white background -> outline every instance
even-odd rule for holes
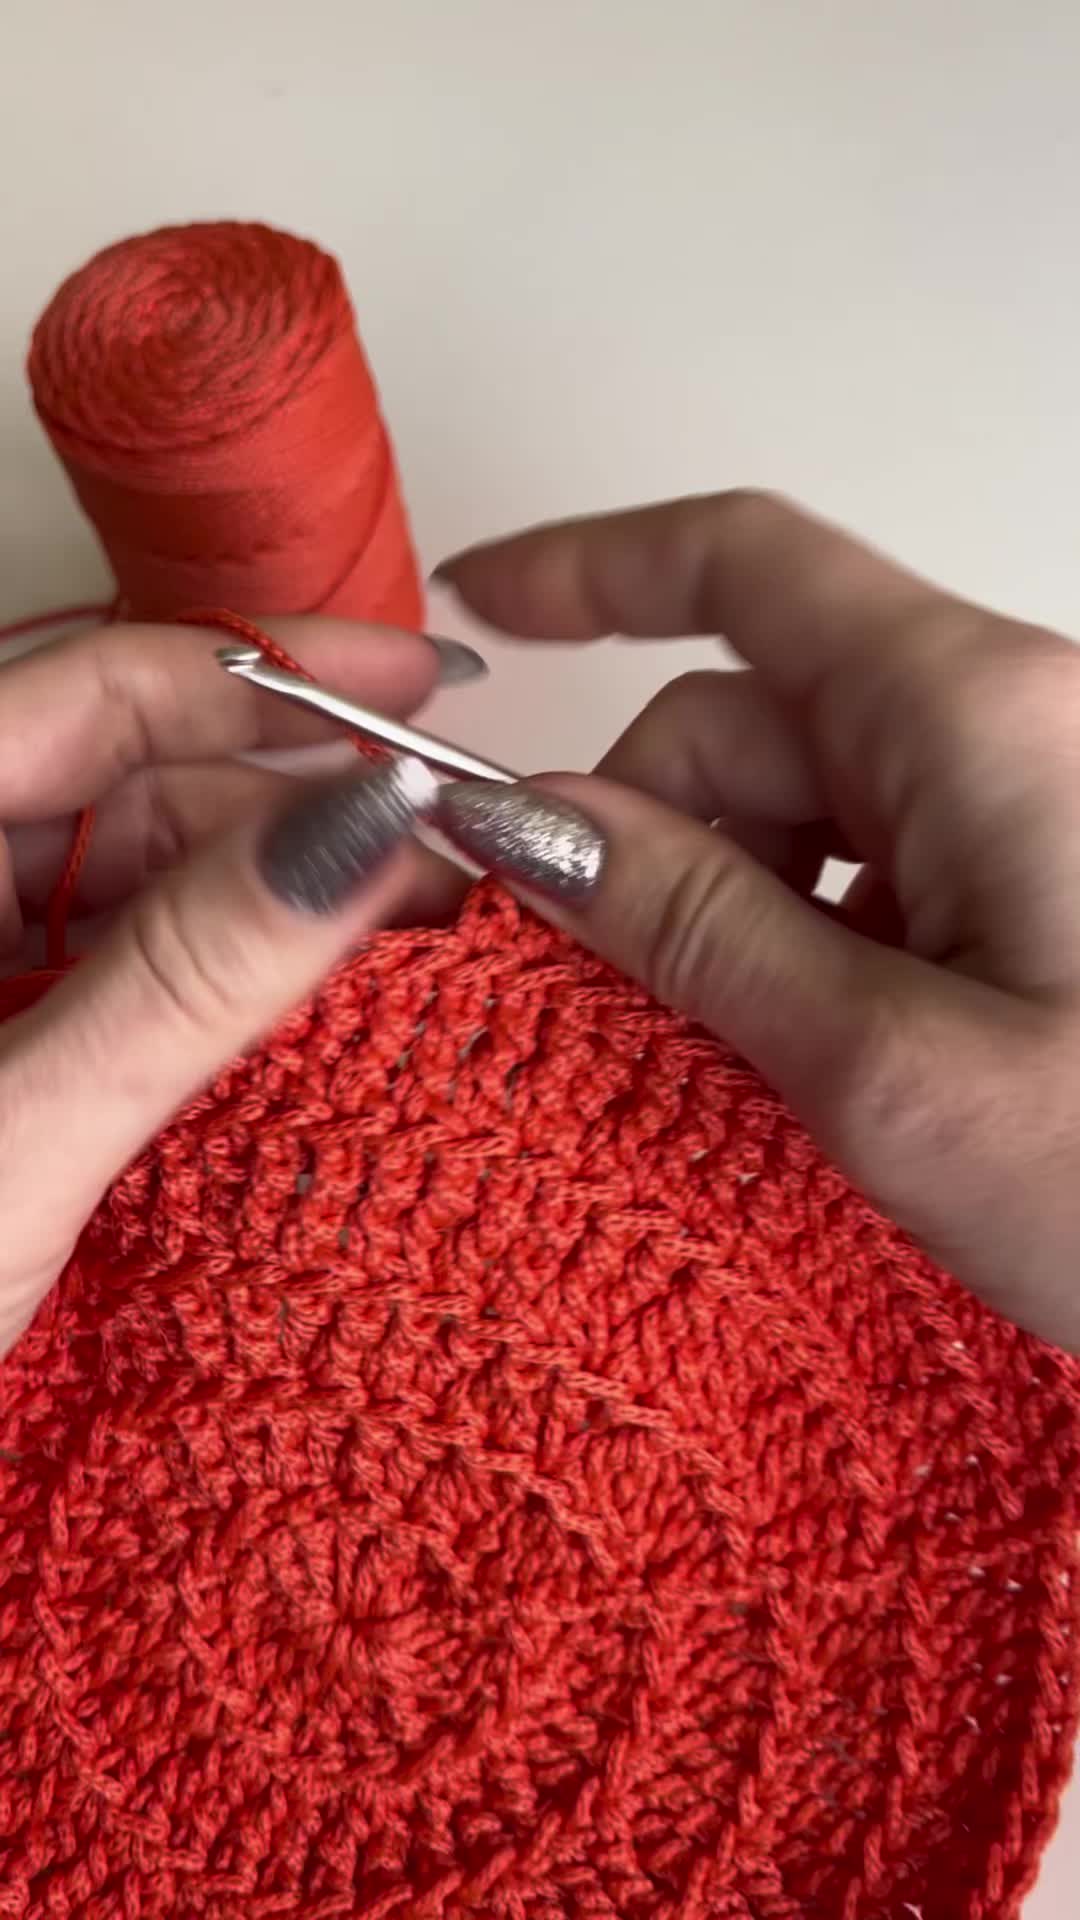
[[[459,542],[538,517],[739,482],[783,487],[959,587],[1026,614],[1080,631],[1077,453],[1080,442],[1080,12],[1066,0],[407,0],[4,0],[0,22],[0,619],[97,588],[104,571],[27,406],[21,368],[28,328],[58,281],[99,245],[146,226],[205,217],[256,217],[310,234],[342,258],[385,398],[426,565]],[[538,656],[490,645],[496,671],[487,687],[441,698],[438,723],[520,767],[587,764],[660,680],[703,648],[606,647]],[[1080,1793],[1077,1789],[1026,1920],[1066,1920],[1080,1875]]]

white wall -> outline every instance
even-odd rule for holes
[[[0,20],[0,616],[86,592],[102,571],[26,404],[20,362],[30,324],[59,279],[105,241],[149,225],[209,216],[259,217],[310,233],[343,258],[394,429],[426,563],[463,540],[539,516],[749,480],[791,490],[963,589],[1080,631],[1077,452],[1080,441],[1080,248],[1078,242],[1080,11],[1068,0],[379,0],[6,0]],[[493,647],[497,671],[487,688],[442,698],[439,724],[514,765],[587,764],[647,694],[696,649],[606,648],[541,658]],[[1065,1920],[1068,1844],[1061,1840],[1028,1917]],[[1072,1879],[1080,1876],[1080,1795],[1074,1795]]]

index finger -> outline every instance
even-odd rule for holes
[[[520,637],[589,640],[617,633],[633,637],[722,636],[781,693],[802,696],[852,651],[897,635],[910,614],[958,603],[847,535],[768,493],[734,491],[540,527],[457,555],[437,571],[487,623]]]
[[[92,803],[140,766],[209,760],[260,749],[285,749],[342,736],[330,726],[222,671],[214,656],[219,636],[204,628],[120,623],[84,632],[0,666],[0,819],[9,824],[73,811]],[[435,647],[422,635],[315,616],[267,620],[266,631],[317,678],[388,714],[406,715],[422,702],[436,680],[440,664]]]

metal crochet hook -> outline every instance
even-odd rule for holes
[[[216,657],[223,669],[259,687],[340,722],[364,736],[403,753],[414,755],[436,770],[449,775],[499,783],[512,783],[520,777],[511,771],[410,726],[367,709],[338,694],[271,664],[257,648],[232,643],[217,650]]]

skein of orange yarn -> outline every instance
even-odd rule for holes
[[[0,1920],[988,1920],[1015,1920],[1056,1817],[1080,1703],[1080,1366],[998,1319],[940,1272],[838,1175],[751,1071],[488,884],[474,891],[453,927],[385,932],[250,1056],[231,1065],[114,1184],[34,1323],[0,1369]],[[121,247],[63,293],[33,350],[38,401],[107,540],[127,605],[166,611],[173,596],[277,609],[320,601],[333,571],[309,552],[313,380],[312,336],[339,306],[333,273],[304,251],[322,322],[294,310],[303,275],[245,331],[186,297],[152,351],[155,276]],[[274,597],[262,582],[255,481],[268,478]],[[176,434],[156,376],[146,397],[131,369],[165,362],[180,400]],[[76,342],[98,337],[109,394],[89,396]],[[342,568],[357,592],[352,506],[340,514]],[[299,365],[308,399],[265,410]],[[176,235],[163,241],[167,286],[181,282]],[[130,333],[118,287],[141,288]],[[327,321],[329,362],[352,353]]]
[[[421,594],[391,446],[336,260],[306,240],[257,224],[225,222],[166,228],[106,248],[62,285],[37,324],[28,360],[36,409],[106,550],[117,582],[119,612],[130,618],[168,618],[192,606],[223,603],[242,613],[324,611],[414,628],[421,619]]]

